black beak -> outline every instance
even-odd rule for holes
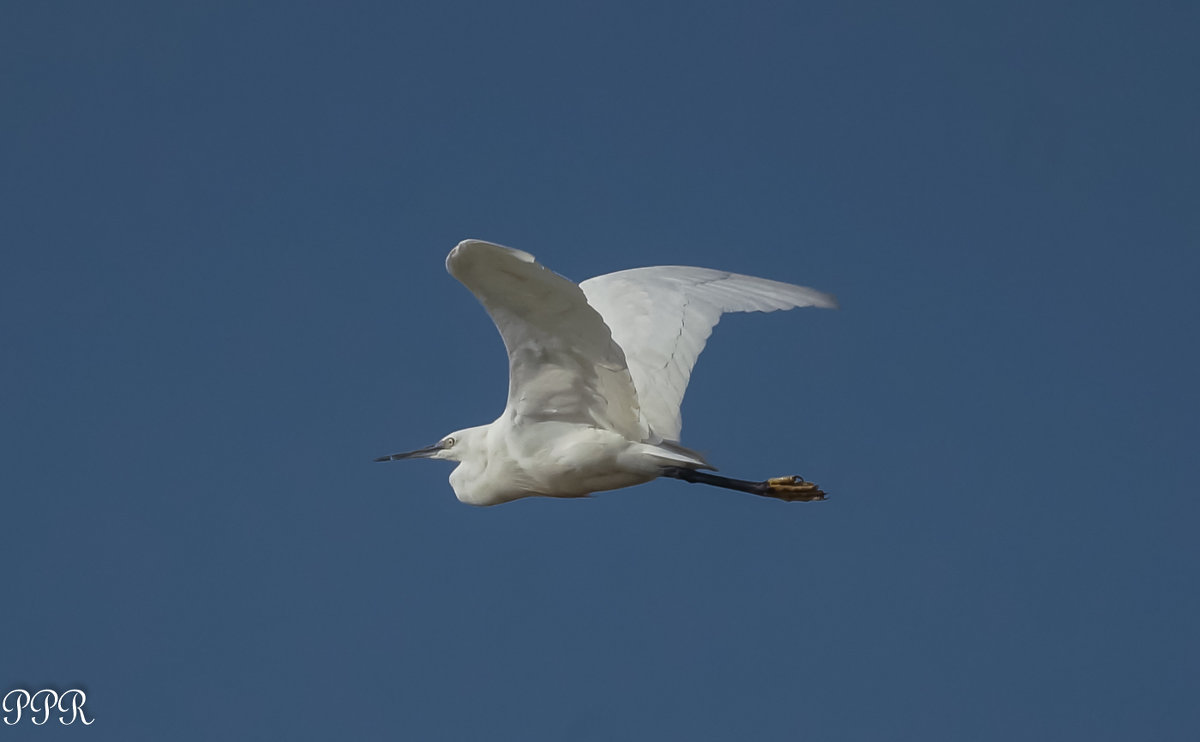
[[[429,458],[441,450],[440,446],[435,445],[408,452],[391,454],[374,459],[374,461],[379,462],[416,458]]]

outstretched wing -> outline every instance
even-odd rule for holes
[[[617,431],[634,440],[644,440],[647,434],[639,412],[637,394],[621,347],[615,343],[601,315],[589,303],[578,285],[544,267],[526,252],[476,240],[460,242],[446,257],[447,270],[478,298],[499,330],[509,355],[508,411],[529,422],[554,420],[590,424]]]
[[[680,408],[694,364],[723,312],[771,311],[809,306],[832,308],[838,306],[833,296],[808,288],[760,278],[702,268],[675,266],[662,266],[627,270],[599,276],[582,282],[579,287],[610,329],[612,338],[623,350],[641,407],[642,414],[654,435],[670,441],[680,440],[681,424]]]

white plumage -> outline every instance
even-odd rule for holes
[[[638,268],[595,277],[577,285],[545,268],[526,252],[476,240],[465,240],[448,253],[447,270],[476,295],[497,326],[509,354],[509,397],[503,414],[492,424],[456,431],[429,448],[383,457],[379,460],[421,457],[459,461],[450,481],[460,501],[484,506],[532,495],[575,497],[668,476],[734,488],[783,499],[821,499],[820,489],[796,477],[757,483],[730,480],[696,470],[709,467],[700,455],[681,446],[680,406],[695,362],[722,313],[837,306],[832,296],[812,289],[776,281],[703,268],[672,266]]]
[[[632,269],[595,277],[579,284],[590,305],[597,310],[610,329],[614,341],[623,349],[644,419],[652,431],[666,440],[680,440],[681,431],[680,407],[695,364],[722,313],[783,310],[809,306],[835,308],[837,304],[831,295],[792,284],[704,268],[677,266],[664,266]]]

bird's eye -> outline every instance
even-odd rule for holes
[[[453,437],[447,437],[442,441],[441,448],[449,448],[455,445],[456,441]]]

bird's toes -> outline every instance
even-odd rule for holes
[[[797,475],[767,479],[767,495],[786,501],[801,501],[805,502],[826,500],[826,494],[815,483],[809,482]]]

